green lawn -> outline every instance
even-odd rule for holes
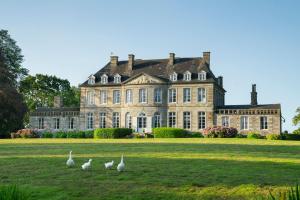
[[[299,182],[300,174],[300,142],[292,141],[276,141],[241,139],[210,139],[196,138],[194,139],[126,139],[104,140],[82,139],[28,139],[0,140],[0,184],[17,184],[31,192],[32,198],[38,200],[43,199],[56,200],[76,199],[80,200],[105,199],[211,199],[258,199],[257,195],[266,195],[271,191],[275,193]],[[124,153],[126,168],[125,172],[119,173],[115,170],[105,170],[103,163],[113,159],[117,164],[122,153]],[[76,167],[69,169],[65,166],[69,150],[73,150]],[[89,159],[93,159],[91,171],[84,171],[80,169],[81,164]]]

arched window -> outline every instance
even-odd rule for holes
[[[184,81],[190,81],[191,79],[191,72],[187,71],[185,72],[183,77]]]
[[[132,128],[132,118],[129,112],[127,112],[125,116],[125,127],[128,128]]]
[[[114,77],[114,83],[121,83],[121,76],[118,74],[117,73]]]
[[[178,73],[174,72],[170,75],[170,80],[173,81],[177,81],[177,74]]]
[[[105,74],[104,73],[101,77],[101,84],[106,84],[108,81],[108,76]]]
[[[201,80],[206,80],[206,72],[204,71],[202,71],[198,73],[198,80],[203,81]]]
[[[153,126],[154,128],[161,127],[161,116],[159,112],[155,112],[157,113],[154,113],[153,120]]]
[[[88,78],[88,84],[91,85],[95,84],[95,76],[94,75],[90,75]]]

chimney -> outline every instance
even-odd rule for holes
[[[118,56],[111,56],[110,59],[111,57],[110,64],[112,67],[116,67],[118,64]]]
[[[134,64],[134,55],[133,54],[129,54],[128,57],[128,72],[131,72],[133,68]]]
[[[210,52],[203,52],[203,59],[209,66],[210,64]]]
[[[219,76],[217,80],[218,80],[218,82],[219,86],[223,87],[223,77],[221,76]]]
[[[54,107],[55,108],[59,108],[63,107],[63,101],[62,97],[58,96],[54,96],[54,105],[53,103]]]
[[[252,84],[251,100],[251,105],[257,105],[258,104],[257,101],[257,95],[256,88],[256,84]]]
[[[175,53],[169,53],[169,60],[168,64],[170,65],[174,65],[175,63]]]

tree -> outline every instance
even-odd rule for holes
[[[21,49],[17,46],[16,41],[11,38],[7,30],[0,30],[0,51],[2,55],[2,61],[4,65],[2,67],[6,68],[7,69],[7,73],[12,77],[12,84],[16,86],[18,81],[28,74],[28,70],[22,67],[23,57],[21,53]]]
[[[40,74],[36,74],[36,76],[28,76],[24,79],[20,81],[20,85],[19,90],[24,95],[25,101],[30,111],[34,110],[38,107],[52,107],[53,105],[54,96],[62,96],[64,105],[68,107],[75,106],[79,106],[80,98],[80,93],[79,89],[75,87],[71,87],[69,81],[65,79],[60,79],[55,76],[51,76]]]
[[[295,115],[293,119],[293,123],[295,126],[299,124],[300,124],[300,107],[298,107],[296,111],[297,114]]]

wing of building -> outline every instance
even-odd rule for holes
[[[225,92],[222,76],[216,77],[213,73],[210,66],[210,52],[204,52],[202,57],[184,58],[177,58],[174,53],[170,53],[168,59],[156,59],[146,60],[136,59],[131,53],[126,61],[119,61],[117,56],[111,56],[110,61],[104,67],[94,74],[90,75],[86,81],[80,85],[81,91],[81,97],[80,108],[66,108],[61,105],[60,99],[56,98],[55,108],[39,108],[30,115],[31,126],[40,129],[68,130],[77,129],[83,130],[110,127],[125,127],[132,128],[138,132],[150,132],[155,127],[176,127],[194,131],[198,131],[214,125],[235,127],[241,132],[255,131],[264,134],[281,132],[281,109],[280,104],[273,104],[261,105],[257,103],[256,85],[252,85],[251,98],[250,104],[244,105],[225,105]]]

